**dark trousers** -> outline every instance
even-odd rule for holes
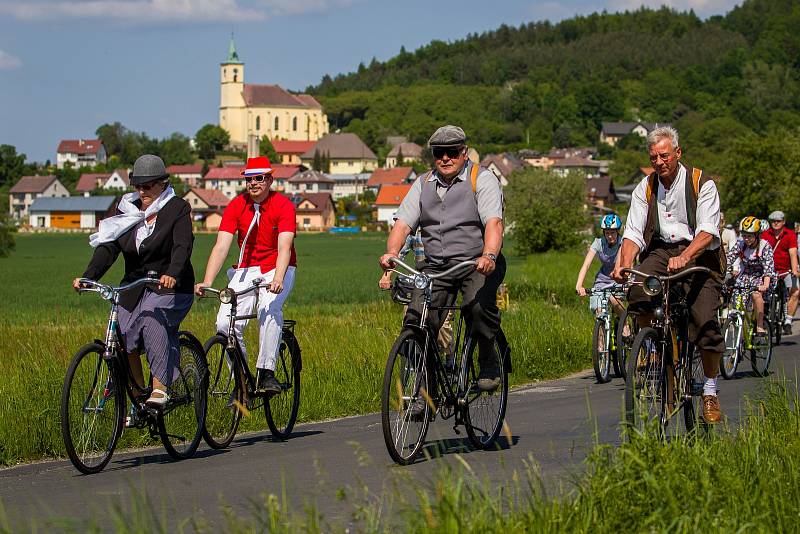
[[[454,305],[459,291],[463,294],[461,309],[462,315],[465,318],[468,330],[481,348],[492,341],[500,328],[500,314],[496,302],[496,293],[505,276],[506,268],[505,258],[500,254],[497,259],[496,268],[489,276],[484,276],[476,271],[465,268],[463,273],[457,273],[452,278],[434,280],[433,285],[431,306],[436,307]],[[423,291],[415,289],[412,293],[412,299],[405,316],[404,324],[419,325],[423,305],[424,295]],[[438,332],[446,314],[446,310],[428,310],[428,324],[434,332]],[[426,273],[433,274],[445,271],[459,262],[450,262],[443,265],[421,265],[421,270]]]

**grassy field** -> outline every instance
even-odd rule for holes
[[[103,335],[109,306],[94,294],[77,295],[70,289],[71,280],[82,273],[91,254],[86,235],[17,235],[17,248],[10,258],[0,260],[0,377],[0,466],[43,457],[63,456],[58,413],[63,376],[72,355],[82,345]],[[385,247],[383,235],[348,236],[300,235],[296,243],[299,264],[296,284],[285,309],[285,317],[298,320],[297,333],[303,352],[302,394],[299,421],[309,421],[379,410],[380,388],[386,355],[399,329],[402,309],[376,288],[379,271],[376,260]],[[589,344],[591,317],[572,291],[581,253],[539,255],[525,259],[510,257],[508,275],[512,305],[503,317],[503,325],[512,346],[514,366],[512,384],[555,377],[586,367],[590,363]],[[197,300],[182,326],[196,334],[201,341],[213,334],[217,303],[212,299]],[[196,274],[201,277],[214,239],[211,235],[197,235],[193,257]],[[142,432],[126,431],[120,446],[137,446],[151,443]],[[242,430],[266,429],[262,414],[255,414],[243,421]],[[116,284],[122,276],[122,260],[103,278]],[[249,346],[257,346],[255,328],[248,328]]]

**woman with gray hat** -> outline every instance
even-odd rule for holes
[[[124,195],[120,201],[117,215],[100,221],[98,232],[90,236],[90,244],[95,250],[83,277],[97,281],[105,274],[121,252],[125,260],[125,272],[121,283],[125,284],[148,276],[148,272],[155,271],[160,282],[157,288],[141,288],[123,293],[120,298],[119,323],[132,368],[135,390],[143,391],[145,387],[140,356],[142,351],[146,352],[153,380],[153,391],[145,403],[156,408],[163,407],[169,400],[168,388],[177,377],[179,354],[177,334],[180,323],[188,312],[193,301],[194,271],[190,261],[194,239],[188,203],[176,196],[168,180],[169,175],[161,158],[154,155],[142,155],[135,162],[130,182],[136,191]],[[77,290],[80,284],[77,277],[72,286]]]

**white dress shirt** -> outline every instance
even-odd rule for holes
[[[685,193],[685,182],[687,178],[687,168],[680,163],[676,178],[668,191],[659,180],[656,204],[658,211],[660,234],[652,236],[668,243],[692,241],[695,235],[688,223]],[[701,188],[698,195],[696,217],[696,232],[705,232],[715,237],[708,249],[713,250],[720,246],[719,224],[720,220],[720,205],[718,192],[715,183],[709,179]],[[648,212],[646,190],[649,179],[645,177],[633,192],[630,209],[623,238],[633,241],[642,251],[645,247],[644,234]]]

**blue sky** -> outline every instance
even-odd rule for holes
[[[230,32],[234,32],[237,48],[245,66],[245,79],[251,83],[276,83],[293,90],[301,90],[328,74],[354,71],[359,62],[393,57],[403,45],[410,51],[434,39],[455,40],[470,33],[537,20],[558,20],[602,10],[614,11],[666,4],[679,9],[693,8],[701,17],[725,13],[740,1],[734,0],[572,0],[552,1],[406,0],[402,2],[371,0],[29,0],[16,2],[0,0],[0,144],[11,144],[34,161],[54,160],[58,141],[63,138],[93,137],[98,125],[118,120],[128,128],[161,138],[175,131],[191,136],[204,124],[218,121],[218,65],[226,56]]]

